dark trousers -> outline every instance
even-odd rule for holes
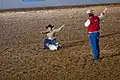
[[[94,60],[98,60],[99,58],[100,49],[99,48],[99,32],[95,32],[97,33],[89,33],[89,39],[91,48],[94,56]]]
[[[45,44],[51,44],[56,45],[57,42],[56,39],[51,40],[49,39],[44,39],[44,49],[49,49],[47,45]]]

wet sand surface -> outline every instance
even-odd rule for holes
[[[92,60],[91,50],[89,46],[88,36],[86,28],[84,26],[84,22],[85,22],[87,18],[86,11],[88,9],[93,9],[96,11],[96,15],[99,15],[100,12],[104,10],[104,6],[92,6],[94,7],[80,8],[69,8],[65,9],[43,10],[22,11],[12,12],[7,12],[0,13],[0,80],[120,80],[120,25],[120,7],[118,6],[108,6],[108,11],[106,15],[102,21],[101,22],[101,28],[100,35],[101,33],[100,42],[100,48],[101,52],[100,54],[100,58],[97,62]],[[42,50],[43,40],[45,37],[45,35],[41,34],[40,31],[44,31],[46,27],[49,23],[53,25],[57,28],[64,24],[66,24],[64,28],[61,32],[56,34],[57,38],[57,40],[61,43],[62,47],[63,48],[57,51]]]

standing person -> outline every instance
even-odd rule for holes
[[[101,16],[95,16],[94,14],[94,10],[88,10],[87,13],[89,17],[87,21],[86,21],[84,25],[86,25],[84,26],[88,28],[89,40],[93,55],[94,55],[94,60],[98,60],[99,58],[100,53],[99,44],[99,37],[100,33],[99,32],[100,28],[100,24],[99,26],[101,18],[103,18],[103,15],[104,17],[106,10],[107,12],[107,8],[105,8],[105,10],[99,15]]]
[[[54,25],[53,27],[50,23],[46,28],[47,30],[40,33],[46,34],[47,36],[46,40],[45,38],[44,41],[44,49],[56,50],[61,47],[59,43],[58,45],[58,41],[57,43],[55,36],[55,33],[60,31],[64,26],[63,24],[60,28],[56,29],[54,29]]]

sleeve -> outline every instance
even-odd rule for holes
[[[85,27],[88,27],[90,24],[90,20],[89,19],[85,22],[84,26],[85,24]]]
[[[100,20],[104,18],[104,13],[102,13],[98,16]]]

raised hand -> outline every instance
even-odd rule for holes
[[[104,9],[103,13],[107,13],[105,12],[109,9],[106,7],[105,7],[105,11]]]
[[[66,26],[64,25],[60,26],[62,27]]]

